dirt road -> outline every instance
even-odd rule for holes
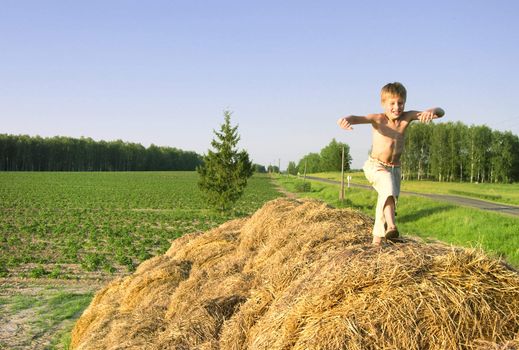
[[[519,207],[505,204],[501,204],[470,198],[451,195],[417,193],[415,192],[401,191],[401,195],[411,195],[424,197],[439,201],[443,201],[462,206],[475,208],[488,211],[491,211],[508,215],[519,216]],[[340,182],[335,180],[326,179],[310,176],[306,176],[307,179],[332,184],[340,185]],[[371,186],[350,183],[350,186],[355,187],[373,190]]]

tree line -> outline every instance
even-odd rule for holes
[[[124,142],[120,140],[114,141],[95,141],[90,138],[75,138],[58,136],[47,138],[36,136],[0,134],[0,171],[139,171],[194,170],[202,163],[202,156],[192,151],[185,151],[175,148],[152,145],[146,148],[140,144]]]
[[[297,164],[293,161],[289,162],[287,170],[288,173],[294,175],[298,173],[303,174],[306,169],[306,173],[312,173],[332,171],[341,171],[342,161],[342,151],[344,147],[344,171],[349,170],[352,158],[349,153],[349,147],[347,144],[338,142],[334,139],[328,144],[328,145],[321,149],[319,153],[312,152],[305,155]]]
[[[460,122],[447,122],[449,123],[429,124],[416,123],[410,126],[406,132],[405,149],[402,158],[402,176],[406,179],[425,179],[441,181],[494,182],[508,183],[519,180],[519,137],[508,131],[504,132],[493,130],[484,125],[477,125],[468,126]]]

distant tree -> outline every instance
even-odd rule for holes
[[[447,169],[450,164],[450,153],[448,147],[449,143],[448,134],[448,124],[442,123],[435,126],[432,130],[430,150],[430,157],[431,173],[440,181],[445,181],[447,178]]]
[[[342,151],[344,147],[344,170],[350,170],[350,164],[352,159],[349,153],[349,148],[348,144],[337,142],[334,137],[331,142],[320,151],[320,171],[326,172],[329,171],[341,171],[342,161]]]
[[[470,163],[470,182],[482,182],[489,181],[487,177],[490,172],[490,151],[492,144],[491,137],[492,139],[492,134],[491,129],[484,125],[480,126],[471,126],[469,129],[469,137],[470,147],[469,151]]]
[[[449,136],[449,148],[451,164],[450,167],[450,181],[458,180],[463,182],[464,174],[464,170],[467,164],[468,149],[465,141],[467,137],[467,127],[459,121],[451,125]]]
[[[517,158],[517,137],[507,130],[507,132],[493,131],[492,134],[491,159],[491,182],[503,182],[507,183],[513,181],[513,167],[515,158]]]
[[[510,181],[514,182],[519,181],[519,152],[514,152],[512,163],[510,171]],[[516,135],[511,134],[513,135],[508,135],[512,144],[512,148],[516,150],[519,149],[519,137]]]
[[[298,169],[295,162],[291,161],[290,161],[287,168],[287,172],[292,175],[297,175]]]
[[[267,171],[267,170],[264,165],[257,164],[253,164],[253,166],[254,172],[259,173],[266,173]]]
[[[212,140],[211,144],[214,150],[208,150],[208,154],[203,157],[203,164],[196,168],[200,176],[198,185],[209,204],[222,211],[229,210],[241,196],[247,184],[247,180],[253,173],[253,166],[249,158],[248,153],[244,150],[238,151],[236,147],[240,138],[237,132],[238,126],[232,127],[230,122],[231,112],[225,110],[224,115],[224,124],[222,124],[219,132],[212,130],[217,138]]]
[[[305,171],[305,166],[306,168],[306,173],[313,173],[320,172],[321,168],[320,164],[321,162],[321,158],[319,154],[317,153],[310,153],[306,155],[299,161],[298,166],[299,171],[302,173]]]
[[[405,151],[402,158],[402,172],[405,179],[415,178],[420,180],[428,176],[430,155],[430,140],[432,132],[432,124],[427,124],[418,123],[416,124],[412,124],[408,129],[405,139]]]
[[[280,173],[280,170],[278,166],[273,165],[269,165],[267,168],[268,173]]]

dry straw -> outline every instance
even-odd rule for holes
[[[203,234],[191,234],[176,240],[166,254],[143,262],[132,276],[115,280],[98,293],[73,330],[72,345],[75,349],[369,349],[516,349],[519,344],[519,273],[500,261],[488,257],[480,251],[455,248],[439,243],[425,243],[412,238],[378,249],[370,244],[371,219],[355,211],[333,209],[320,202],[279,199],[267,203],[250,218],[231,221]]]

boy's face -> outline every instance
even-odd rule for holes
[[[387,117],[392,120],[394,120],[400,117],[400,116],[404,111],[405,101],[403,98],[396,96],[387,96],[382,103],[383,109],[384,107],[384,112]]]

